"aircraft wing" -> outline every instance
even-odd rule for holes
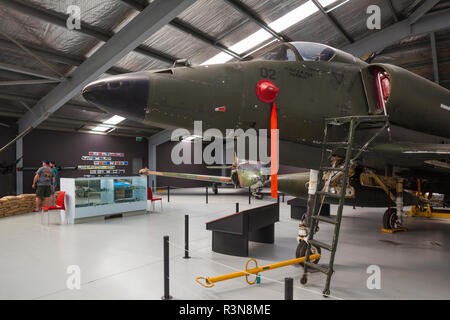
[[[141,169],[140,174],[150,175],[161,176],[176,178],[192,180],[204,181],[230,184],[234,184],[231,178],[229,177],[219,176],[215,176],[196,174],[183,173],[169,172],[162,172],[146,170],[142,170]]]
[[[437,144],[415,143],[395,143],[391,144],[382,144],[376,145],[372,150],[382,155],[390,163],[398,165],[403,165],[407,167],[418,167],[435,169],[439,171],[450,172],[450,144]]]

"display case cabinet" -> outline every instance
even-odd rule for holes
[[[66,215],[68,223],[78,223],[120,214],[126,215],[138,214],[146,212],[147,196],[147,180],[145,177],[136,176],[132,177],[108,177],[86,178],[60,178],[61,191],[66,191]]]

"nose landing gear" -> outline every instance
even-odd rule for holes
[[[306,254],[307,247],[307,243],[305,240],[301,240],[298,245],[296,251],[296,258],[304,257]],[[311,246],[310,253],[313,254],[321,254],[321,247]],[[315,260],[314,259],[313,263],[316,264],[319,262],[320,258]],[[303,267],[304,265],[303,261],[302,263],[301,261],[298,265]]]

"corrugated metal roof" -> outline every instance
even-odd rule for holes
[[[146,0],[61,0],[10,0],[0,2],[0,30],[36,52],[58,72],[67,75],[104,43],[95,36],[106,40],[133,18],[150,2]],[[197,0],[197,2],[178,16],[179,21],[228,48],[261,28],[244,13],[239,11],[224,0]],[[163,27],[142,44],[142,50],[150,49],[159,52],[167,58],[187,58],[196,66],[221,52],[218,48],[203,41],[197,36],[181,30],[173,23]],[[352,0],[337,8],[329,13],[353,40],[357,41],[371,35],[374,31],[368,30],[366,26],[367,15],[366,10],[369,5],[378,5],[381,9],[383,27],[395,24],[395,17],[388,4],[388,0]],[[386,49],[386,53],[378,56],[376,61],[386,61],[404,66],[428,78],[432,77],[431,51],[425,37],[417,37]],[[294,40],[322,42],[336,47],[342,47],[348,43],[342,35],[326,18],[321,12],[316,13],[280,33]],[[240,0],[267,25],[309,0]],[[52,74],[52,70],[31,57],[21,49],[0,34],[0,62]],[[171,62],[134,51],[128,54],[115,65],[114,73],[128,71],[159,69],[170,66]],[[56,84],[42,84],[38,85],[0,86],[0,103],[16,108],[15,112],[25,112],[26,108],[18,101],[1,98],[1,93],[6,93],[39,99],[52,90]],[[449,40],[445,31],[437,33],[438,55],[443,85],[450,86]],[[77,118],[81,121],[95,117],[102,120],[106,115],[92,111],[93,107],[88,111],[70,106],[64,106],[54,115],[60,117]],[[68,5],[76,5],[80,6],[84,32],[92,32],[88,35],[76,31],[68,30],[63,23],[67,16]],[[395,12],[403,20],[419,3],[415,0],[396,0],[392,2]],[[0,80],[29,79],[33,77],[0,70]],[[17,9],[18,5],[42,13],[45,17],[37,17]],[[88,106],[81,95],[77,95],[68,103],[82,106]],[[442,1],[437,7],[446,8],[450,5],[450,1]],[[27,103],[31,108],[33,99],[28,99]],[[129,126],[133,125],[133,121],[126,121]],[[6,2],[16,7],[5,6]]]
[[[178,16],[179,18],[188,23],[195,26],[199,29],[212,36],[218,38],[232,27],[238,25],[247,19],[240,13],[231,7],[224,1],[210,0],[198,0],[198,1]]]

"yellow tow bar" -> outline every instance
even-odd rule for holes
[[[302,257],[293,259],[280,262],[260,267],[259,268],[256,259],[249,259],[246,264],[246,268],[245,271],[241,271],[219,276],[213,277],[197,277],[196,281],[203,286],[209,288],[213,287],[214,283],[218,282],[232,279],[245,276],[247,283],[251,285],[256,283],[257,279],[256,277],[254,281],[249,281],[249,275],[254,275],[258,276],[259,273],[262,272],[291,265],[301,263],[305,261],[307,257]],[[311,262],[320,258],[320,254],[314,254],[309,256]],[[251,269],[248,268],[249,263],[253,261],[255,263],[255,267]]]

